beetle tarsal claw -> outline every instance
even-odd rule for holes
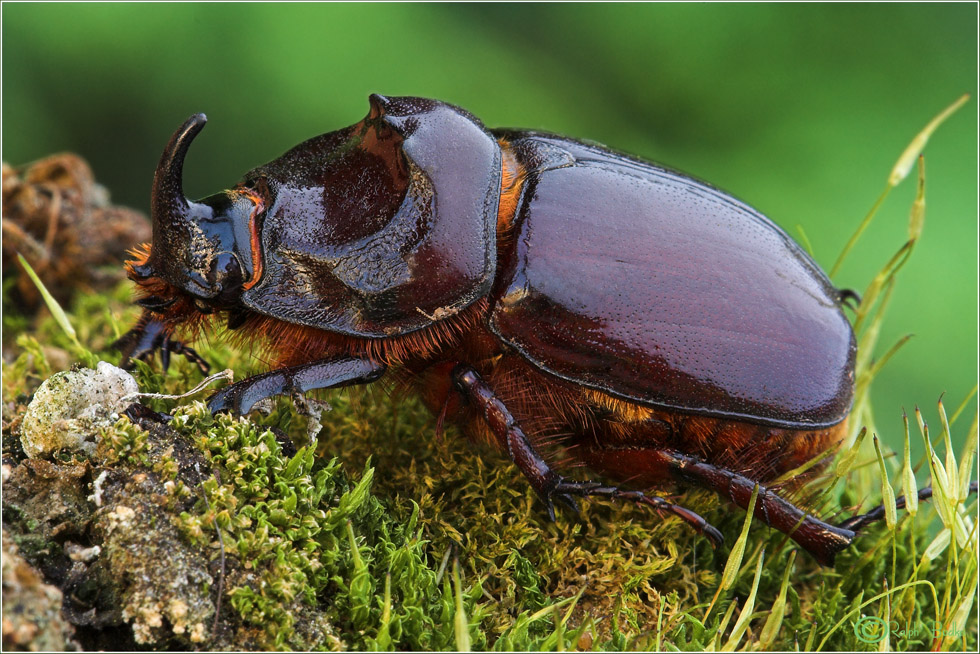
[[[544,500],[549,516],[553,522],[556,520],[555,516],[553,499],[557,499],[571,510],[578,516],[581,511],[578,503],[573,496],[567,490],[562,488],[563,482],[559,482],[553,489],[544,496]]]
[[[706,523],[700,531],[700,533],[708,538],[714,547],[721,546],[724,542],[724,538],[721,532],[711,524]]]
[[[548,516],[550,521],[554,523],[557,521],[556,513],[553,502],[550,497],[546,497],[544,500],[546,512]]]
[[[862,300],[860,294],[851,289],[838,289],[838,297],[842,305],[847,307],[856,312]]]
[[[556,496],[577,515],[579,515],[581,511],[578,503],[571,495],[561,494]]]

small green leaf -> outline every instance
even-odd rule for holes
[[[738,606],[738,599],[736,596],[730,604],[719,625],[715,634],[714,641],[714,645],[712,649],[719,650],[722,636],[726,630],[732,616],[735,610]]]
[[[951,530],[945,527],[933,540],[925,550],[922,556],[922,561],[931,561],[936,559],[948,546],[951,540]]]
[[[358,628],[365,626],[370,616],[370,608],[372,589],[370,572],[359,551],[351,522],[347,521],[347,531],[350,547],[353,570],[349,587],[349,597],[351,608],[351,621]]]
[[[975,414],[960,458],[959,479],[958,484],[960,492],[959,500],[964,503],[970,492],[970,487],[971,477],[974,470],[973,461],[978,444],[978,429],[977,415]]]
[[[374,468],[367,468],[361,479],[354,488],[344,494],[340,499],[337,506],[327,514],[328,519],[331,525],[335,525],[344,520],[360,507],[369,497],[371,486],[373,482],[374,472]]]
[[[951,438],[950,426],[941,397],[938,402],[938,406],[945,449],[945,464],[944,468],[948,475],[948,486],[945,490],[947,491],[948,497],[955,501],[960,495],[958,485],[958,466],[956,460]]]
[[[968,590],[967,594],[961,597],[952,614],[948,625],[946,626],[942,649],[951,650],[953,644],[966,630],[968,620],[974,612],[972,610],[978,585],[978,574],[976,566],[974,567],[972,576],[965,586]]]
[[[392,606],[391,587],[391,572],[386,574],[384,595],[381,622],[374,644],[376,650],[387,651],[392,648],[392,641],[390,635],[391,611]]]
[[[839,478],[845,478],[849,474],[860,451],[862,443],[867,434],[867,428],[862,428],[854,442],[840,457],[836,465],[835,476]]]
[[[762,629],[759,640],[761,650],[771,650],[781,627],[785,613],[787,592],[789,584],[789,579],[794,567],[796,551],[791,552],[785,568],[779,593],[771,608],[769,615]]]
[[[754,515],[754,511],[758,496],[760,487],[757,483],[753,490],[740,535],[734,544],[725,566],[722,577],[721,588],[725,590],[731,588],[735,581],[742,562],[746,546],[750,526]]]

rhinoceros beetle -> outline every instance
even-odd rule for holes
[[[596,474],[648,491],[672,482],[710,488],[745,509],[756,484],[761,485],[755,516],[787,534],[825,565],[853,540],[856,531],[877,517],[867,513],[836,527],[808,514],[764,486],[837,444],[843,437],[854,388],[855,337],[841,306],[847,297],[785,232],[757,211],[698,179],[599,146],[546,133],[486,128],[469,112],[436,100],[371,96],[369,115],[355,125],[310,139],[249,173],[233,189],[190,203],[182,192],[182,166],[188,147],[207,121],[203,113],[190,117],[168,142],[155,174],[152,195],[153,242],[138,249],[126,269],[140,291],[143,317],[119,343],[126,359],[179,352],[206,366],[193,350],[171,337],[177,329],[216,319],[267,348],[273,370],[227,386],[210,399],[210,410],[244,413],[269,396],[387,380],[412,386],[432,411],[507,452],[554,516],[553,499],[576,507],[575,497],[604,496],[640,503],[678,516],[717,543],[722,534],[697,514],[654,494],[567,478],[556,470],[559,460],[583,463]]]

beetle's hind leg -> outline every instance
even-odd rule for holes
[[[735,472],[682,453],[664,450],[656,450],[648,453],[678,481],[711,489],[732,501],[741,508],[747,509],[755,486],[759,487],[754,513],[754,517],[786,534],[811,554],[823,565],[833,565],[837,553],[848,546],[855,537],[855,531],[844,525],[834,526],[806,513],[757,482]]]
[[[872,524],[885,518],[886,510],[884,505],[879,505],[878,507],[864,514],[852,517],[839,524],[837,527],[857,532]],[[919,501],[925,501],[930,499],[933,495],[933,488],[930,486],[919,490],[917,496]],[[905,496],[901,496],[896,500],[895,504],[897,510],[902,510],[906,508],[907,501]],[[978,492],[978,481],[972,481],[969,486],[969,494],[975,494]]]
[[[555,520],[554,500],[559,500],[577,510],[575,497],[601,496],[645,504],[660,512],[665,512],[676,515],[717,544],[724,542],[721,533],[698,514],[688,509],[671,503],[660,497],[650,496],[638,491],[628,491],[591,481],[583,482],[566,479],[551,468],[535,449],[508,408],[475,370],[465,365],[457,365],[452,374],[453,382],[466,400],[476,405],[490,429],[505,446],[511,459],[516,464],[545,504],[549,517]]]

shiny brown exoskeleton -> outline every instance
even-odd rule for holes
[[[435,100],[373,96],[369,116],[348,128],[313,138],[247,175],[234,189],[190,204],[181,193],[181,169],[188,146],[206,121],[194,115],[175,133],[162,156],[153,185],[153,246],[144,246],[127,270],[142,292],[143,319],[121,342],[127,357],[179,351],[202,363],[193,351],[170,338],[175,329],[221,316],[234,331],[269,348],[274,370],[225,387],[210,400],[211,410],[245,413],[259,400],[273,395],[386,380],[414,387],[434,413],[450,418],[471,435],[496,444],[517,464],[553,515],[552,499],[575,505],[574,496],[601,495],[644,503],[679,516],[717,542],[722,535],[699,515],[659,497],[592,482],[571,481],[555,468],[578,461],[601,475],[646,491],[676,482],[710,488],[746,509],[755,484],[762,484],[755,514],[828,565],[856,534],[808,515],[763,486],[841,441],[854,387],[855,340],[838,291],[802,249],[771,221],[726,194],[687,176],[595,146],[545,133],[486,129],[472,114]]]

